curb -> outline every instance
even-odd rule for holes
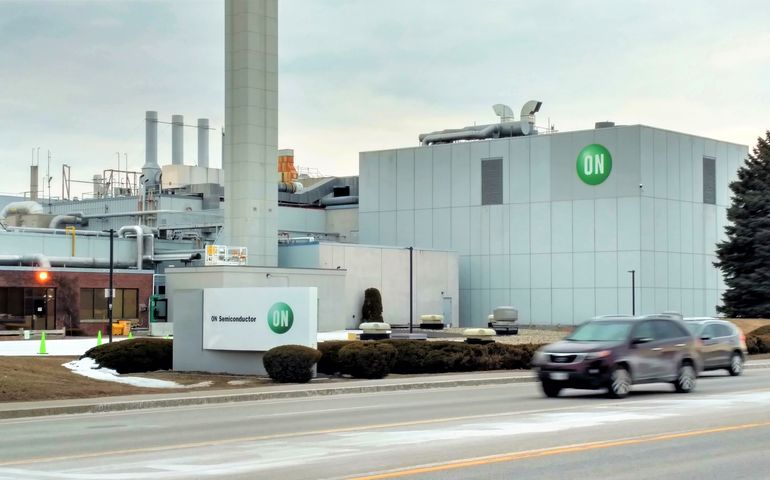
[[[444,380],[425,382],[409,382],[394,384],[355,386],[263,392],[256,392],[213,396],[166,398],[146,400],[117,402],[112,403],[108,402],[74,405],[45,407],[0,411],[0,420],[57,415],[129,411],[143,409],[203,405],[281,399],[301,398],[353,394],[445,388],[491,385],[501,385],[533,382],[537,380],[537,376],[519,376],[515,377],[501,377],[481,379],[453,380]]]

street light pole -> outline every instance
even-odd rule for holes
[[[635,270],[629,270],[628,273],[631,273],[631,277],[632,303],[632,315],[635,315]]]
[[[109,343],[112,343],[113,308],[113,281],[114,259],[114,229],[110,229],[109,232],[110,236],[109,255],[109,278],[108,301],[108,323]]]

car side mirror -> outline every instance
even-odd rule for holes
[[[632,340],[632,345],[636,345],[648,343],[653,341],[653,339],[649,337],[637,337]]]

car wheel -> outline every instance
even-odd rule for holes
[[[632,380],[630,373],[625,367],[618,366],[612,371],[608,387],[608,395],[612,398],[625,398],[631,390]]]
[[[737,376],[742,374],[743,368],[743,360],[742,356],[737,353],[733,353],[730,360],[730,364],[727,370],[731,376]]]
[[[696,374],[695,370],[691,364],[687,363],[681,365],[678,372],[677,378],[674,384],[677,392],[682,393],[689,393],[695,388],[696,378]]]
[[[540,384],[545,395],[550,398],[554,398],[558,396],[562,388],[561,386],[552,381],[544,380]]]

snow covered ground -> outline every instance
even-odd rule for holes
[[[120,376],[115,370],[104,368],[100,368],[92,358],[84,358],[63,364],[63,366],[69,369],[74,373],[98,380],[109,381],[131,385],[139,387],[158,388],[188,388],[175,382],[163,380],[128,376]],[[207,385],[197,384],[196,386],[209,386]]]

